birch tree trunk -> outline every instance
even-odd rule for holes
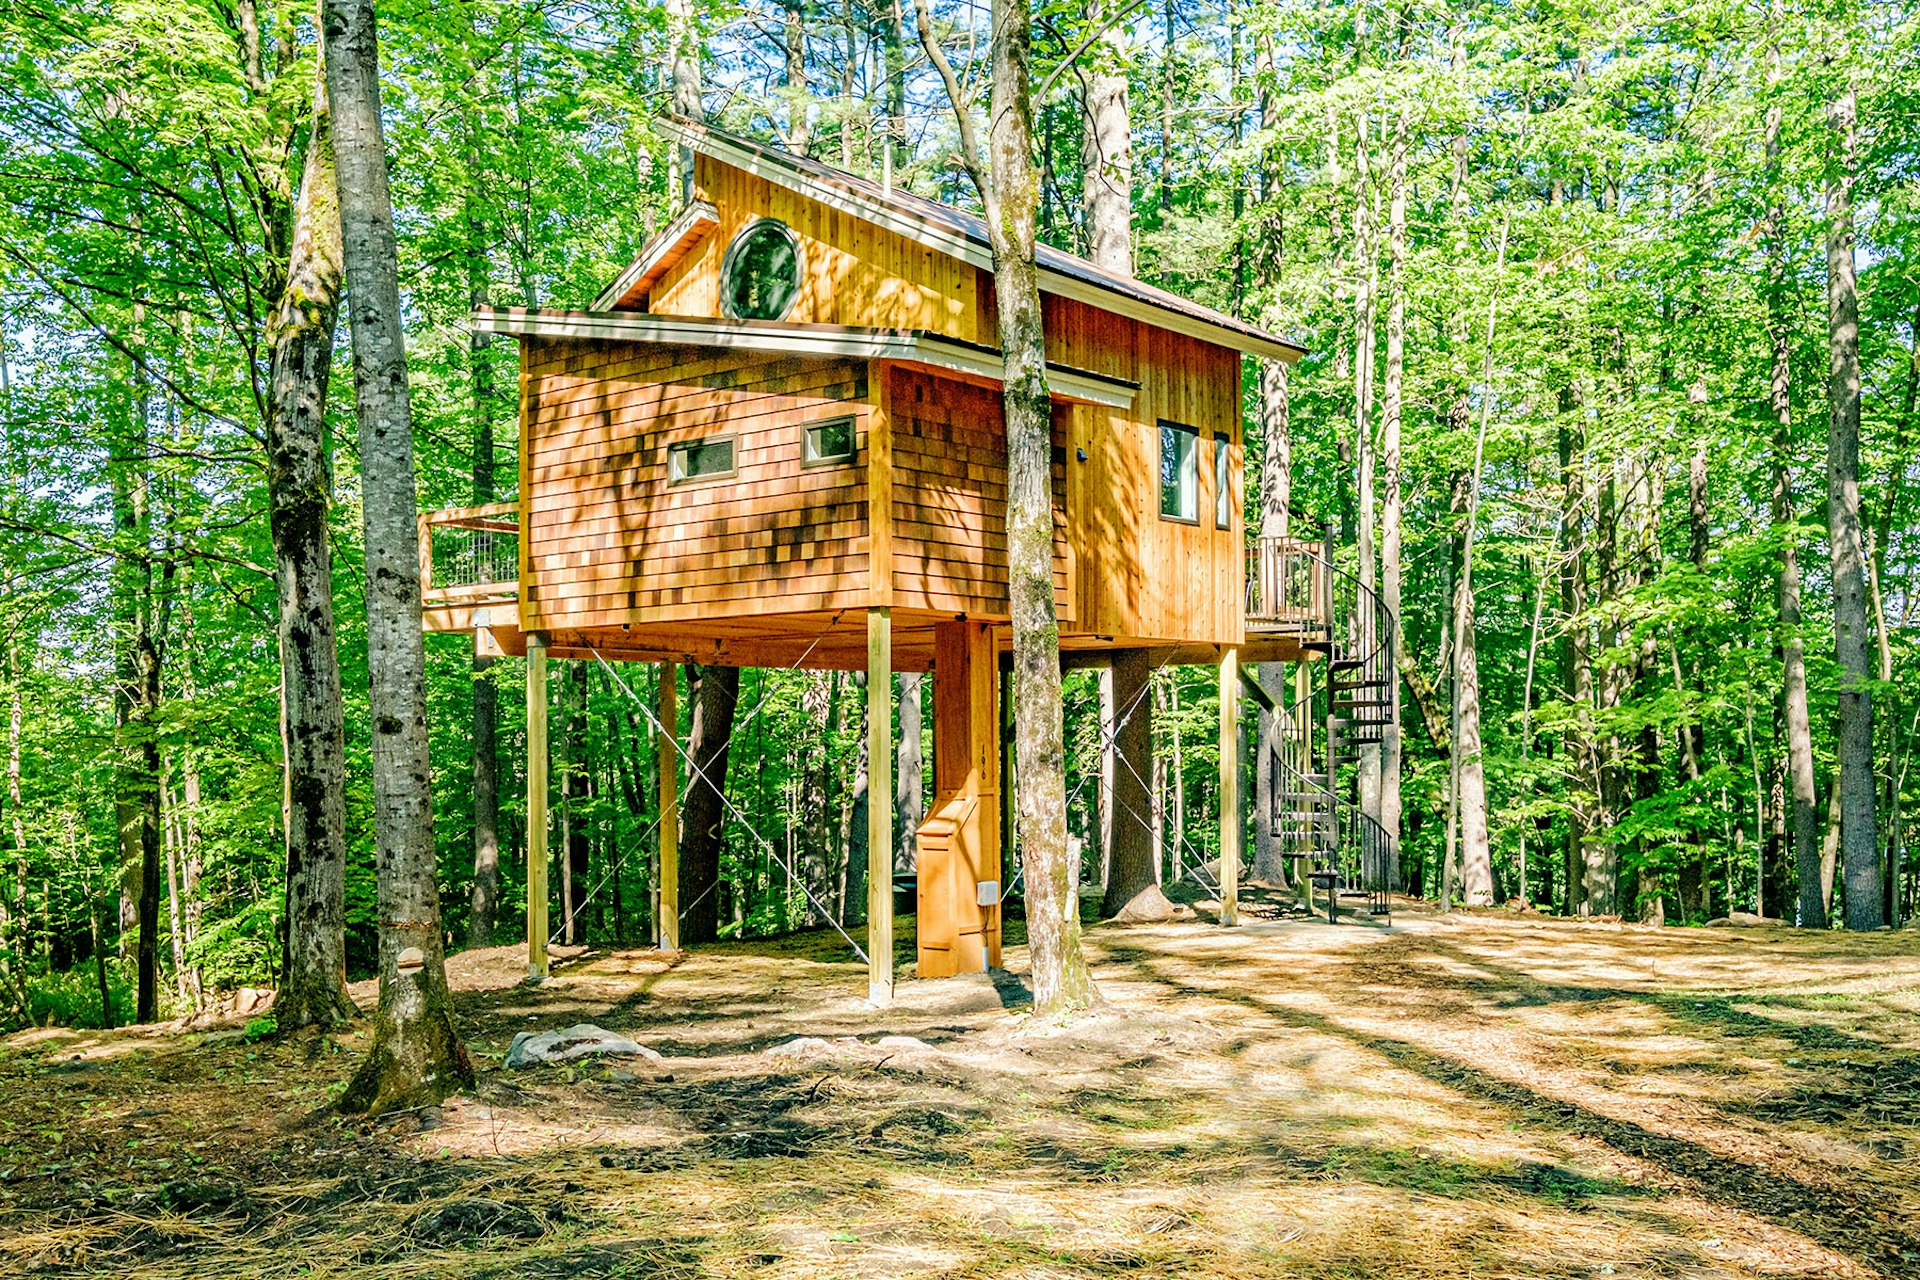
[[[358,1015],[345,987],[345,729],[334,620],[327,518],[330,502],[326,406],[341,288],[341,233],[332,134],[323,72],[315,84],[314,113],[291,244],[285,290],[267,326],[272,352],[267,438],[269,510],[279,597],[279,643],[283,688],[287,783],[286,845],[287,965],[273,1009],[281,1033],[310,1025],[330,1030]]]
[[[1827,498],[1835,625],[1835,655],[1839,668],[1837,754],[1840,770],[1841,853],[1845,923],[1850,930],[1879,928],[1884,920],[1876,819],[1869,631],[1864,576],[1864,553],[1858,484],[1861,407],[1857,290],[1854,265],[1855,239],[1851,196],[1857,161],[1856,97],[1850,80],[1829,111],[1837,153],[1827,192],[1827,279],[1829,340]]]
[[[1369,118],[1363,109],[1357,121],[1355,149],[1356,169],[1352,228],[1355,299],[1354,429],[1358,460],[1357,575],[1367,593],[1378,586],[1375,535],[1376,503],[1376,455],[1372,429],[1376,274],[1370,212]],[[1358,785],[1361,808],[1369,817],[1379,821],[1381,745],[1363,742],[1357,751]]]
[[[371,0],[324,0],[322,18],[327,85],[332,107],[341,208],[344,276],[348,284],[364,506],[371,730],[380,927],[380,996],[373,1045],[338,1103],[343,1111],[374,1113],[431,1102],[473,1082],[473,1068],[453,1028],[444,962],[431,807],[412,430],[393,223],[380,110],[377,37]]]

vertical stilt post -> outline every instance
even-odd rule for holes
[[[659,880],[658,946],[665,951],[678,951],[680,936],[679,873],[678,858],[678,791],[677,752],[674,736],[677,724],[677,666],[671,661],[662,663],[659,678],[657,718],[660,726],[657,745],[660,822],[658,830]]]
[[[893,989],[893,764],[891,672],[891,624],[889,608],[877,607],[868,609],[868,754],[869,758],[868,909],[869,999],[876,1004],[890,1003]]]
[[[547,644],[545,635],[533,631],[527,635],[527,835],[526,918],[529,977],[538,980],[548,977],[549,895],[548,801],[549,775],[547,696]]]
[[[1229,648],[1223,654],[1219,670],[1220,871],[1221,925],[1236,926],[1239,864],[1242,851],[1240,788],[1239,676],[1237,648]]]

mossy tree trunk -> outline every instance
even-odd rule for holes
[[[287,964],[273,1011],[282,1032],[308,1026],[336,1028],[358,1014],[345,988],[345,731],[335,629],[327,520],[330,498],[325,414],[341,288],[341,237],[334,155],[325,81],[315,85],[314,109],[284,291],[267,327],[272,353],[267,438],[269,512],[278,590],[286,772]]]

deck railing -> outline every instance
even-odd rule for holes
[[[1258,537],[1247,548],[1245,619],[1249,630],[1323,632],[1330,630],[1332,581],[1330,568],[1323,544],[1290,537]]]
[[[469,604],[518,598],[518,503],[507,502],[421,513],[420,520],[421,586],[425,605]]]

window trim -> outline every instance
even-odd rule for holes
[[[1215,501],[1214,526],[1217,531],[1229,531],[1234,527],[1230,465],[1232,441],[1230,434],[1218,431],[1214,435],[1214,476],[1216,488]]]
[[[719,302],[722,313],[729,319],[766,323],[785,321],[797,304],[805,283],[806,261],[804,247],[798,234],[788,223],[770,216],[761,216],[743,226],[731,239],[723,256],[718,279]],[[795,275],[793,291],[778,315],[767,317],[745,317],[738,314],[733,307],[729,279],[745,243],[764,226],[771,226],[784,234],[792,251],[795,265]]]
[[[728,432],[671,442],[667,446],[667,483],[670,488],[731,478],[738,475],[739,465],[737,436]],[[731,464],[728,470],[702,473],[694,475],[677,474],[677,460],[694,447],[723,442],[728,444]]]
[[[1193,526],[1200,526],[1199,508],[1200,504],[1199,447],[1201,433],[1197,427],[1167,419],[1159,419],[1157,427],[1155,475],[1158,498],[1156,506],[1161,520]],[[1193,516],[1169,513],[1166,509],[1166,480],[1158,462],[1164,453],[1166,434],[1169,430],[1189,435],[1193,442],[1190,458],[1193,466]]]
[[[811,469],[853,465],[859,457],[859,415],[847,414],[801,424],[801,464],[804,469]],[[845,423],[849,430],[849,449],[844,453],[811,457],[810,443],[814,432]]]

